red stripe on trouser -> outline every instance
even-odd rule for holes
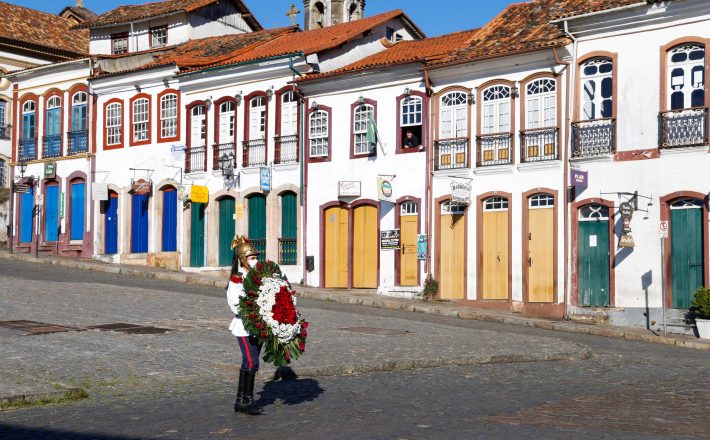
[[[248,364],[248,368],[251,369],[253,368],[253,362],[251,356],[250,350],[247,344],[248,344],[247,337],[238,337],[239,343],[244,345],[243,346],[243,352],[245,355],[247,359]]]

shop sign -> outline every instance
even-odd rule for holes
[[[618,247],[623,248],[633,248],[635,244],[633,238],[630,234],[624,234],[619,237]]]
[[[135,181],[132,181],[131,188],[131,193],[135,194],[140,195],[150,194],[152,190],[152,182],[144,179],[139,179]]]
[[[44,199],[43,194],[38,191],[35,195],[35,205],[40,206],[42,206],[44,201]]]
[[[236,205],[235,210],[235,214],[236,220],[242,220],[244,217],[244,208],[242,204],[240,203]]]
[[[339,181],[338,196],[341,197],[360,197],[361,193],[361,181]]]
[[[44,165],[44,178],[47,179],[52,179],[56,178],[56,162],[46,162]]]
[[[15,193],[27,193],[29,190],[29,185],[24,183],[18,183],[13,185],[13,189]]]
[[[621,214],[623,225],[623,232],[628,235],[631,231],[630,223],[634,212],[633,206],[629,202],[624,202],[619,205],[619,213]]]
[[[193,185],[191,188],[190,200],[195,203],[202,203],[207,204],[209,201],[209,190],[207,186],[201,186]]]
[[[669,222],[667,221],[660,221],[659,226],[659,238],[664,239],[668,238],[669,234]]]
[[[451,202],[454,204],[469,205],[470,203],[471,192],[472,188],[470,184],[461,182],[451,181],[451,187],[452,195]]]
[[[385,230],[381,231],[381,236],[380,245],[381,249],[386,250],[391,250],[400,249],[401,245],[400,240],[400,229],[395,229],[393,230]]]
[[[570,171],[570,178],[571,184],[575,189],[576,193],[578,194],[584,191],[588,186],[588,172],[583,170],[571,168]]]
[[[417,243],[417,251],[418,257],[417,255],[418,260],[426,260],[427,250],[427,236],[423,234],[418,234]]]
[[[65,211],[65,194],[63,191],[60,195],[59,204],[59,217],[62,218],[64,217]]]
[[[94,200],[103,201],[108,201],[108,184],[104,183],[94,183],[92,187],[92,196]]]
[[[271,191],[271,167],[260,167],[260,187],[261,191],[267,192]]]
[[[177,145],[172,145],[171,148],[171,155],[173,160],[176,161],[181,161],[185,159],[186,152],[186,148],[185,146]]]
[[[394,203],[393,185],[391,179],[387,177],[378,176],[377,180],[378,196],[378,200],[383,201]]]

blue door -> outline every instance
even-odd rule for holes
[[[85,219],[85,183],[83,182],[71,183],[71,223],[70,240],[83,240]]]
[[[59,214],[58,210],[59,200],[59,185],[50,185],[45,187],[45,242],[56,242],[58,239]]]
[[[117,253],[118,231],[118,194],[112,191],[109,195],[109,199],[106,203],[105,224],[105,254],[110,255]]]
[[[148,251],[148,206],[149,198],[148,194],[133,194],[132,199],[132,217],[131,221],[132,225],[131,234],[131,253],[144,253]]]
[[[33,221],[34,199],[34,188],[29,188],[27,193],[22,194],[21,199],[21,210],[20,233],[20,243],[28,243],[32,242],[33,230]]]
[[[162,252],[175,252],[177,249],[177,242],[176,238],[177,234],[177,191],[173,188],[168,188],[162,191],[163,195],[163,219],[162,242]]]

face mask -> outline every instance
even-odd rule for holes
[[[253,269],[257,265],[258,261],[259,260],[249,260],[248,263],[249,267]]]

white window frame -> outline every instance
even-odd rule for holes
[[[504,85],[494,85],[485,89],[482,94],[482,118],[481,133],[484,134],[510,133],[512,116],[511,107],[511,87]]]
[[[296,95],[293,91],[288,91],[281,96],[281,119],[280,136],[292,136],[297,134],[298,112],[298,103]]]
[[[702,107],[705,107],[705,63],[706,51],[704,46],[699,43],[687,43],[676,46],[668,51],[667,58],[667,81],[666,92],[668,108],[672,110],[679,110]],[[674,109],[672,96],[676,93],[681,93],[683,96],[683,107]],[[700,105],[692,106],[692,97],[695,92],[702,92],[703,96],[703,101]],[[674,55],[685,55],[687,58],[683,61],[673,62]],[[703,57],[700,59],[690,59],[691,56],[695,56],[702,50]],[[674,75],[674,73],[681,73],[681,75]]]
[[[177,135],[178,105],[178,97],[176,93],[168,93],[170,94],[163,95],[160,100],[160,113],[161,135],[162,138],[170,138],[178,136]]]
[[[126,31],[125,33],[117,33],[111,35],[111,54],[115,55],[128,53],[129,35]],[[120,38],[118,37],[120,34]]]
[[[614,72],[613,59],[605,57],[597,57],[585,61],[580,66],[580,91],[581,95],[580,104],[580,119],[584,121],[600,119],[607,119],[613,117],[614,93],[614,79],[613,74]],[[602,96],[603,85],[606,80],[611,80],[611,95],[607,97]],[[609,102],[609,108],[607,116],[602,113],[604,102]],[[595,67],[598,72],[591,74],[585,73],[585,69]],[[602,68],[609,70],[601,72]]]
[[[468,106],[467,95],[462,91],[452,91],[443,95],[440,99],[440,122],[439,139],[445,139],[464,138],[468,137]]]
[[[7,114],[6,115],[7,109],[7,102],[3,100],[0,100],[0,127],[4,127],[6,126]]]
[[[22,113],[25,114],[30,113],[34,113],[36,110],[36,105],[34,101],[28,101],[23,104]]]
[[[250,140],[262,139],[266,139],[266,123],[267,101],[265,96],[256,96],[249,101],[249,125],[250,129],[249,134]],[[258,133],[258,137],[254,136]]]
[[[529,83],[526,87],[526,129],[533,129],[557,127],[557,83],[555,79],[551,78],[540,78]]]
[[[121,144],[122,138],[122,104],[115,102],[110,104],[106,108],[106,113],[105,117],[106,121],[106,143],[108,146]]]
[[[363,104],[356,107],[353,113],[353,138],[354,146],[353,150],[355,155],[367,155],[372,153],[375,149],[375,145],[368,142],[367,135],[367,128],[370,116],[374,119],[374,106],[370,104]]]
[[[529,197],[528,202],[529,209],[540,209],[553,208],[555,205],[555,199],[553,195],[545,193],[540,193]]]
[[[150,47],[153,48],[166,47],[168,40],[168,25],[158,26],[150,29],[149,34],[150,32]],[[156,30],[158,34],[156,39]]]
[[[407,216],[417,216],[419,213],[419,205],[415,202],[410,201],[406,201],[400,204],[400,217]]]
[[[414,127],[423,125],[423,99],[419,96],[408,96],[401,100],[400,107],[400,127]]]
[[[311,158],[316,158],[327,157],[329,153],[329,115],[327,111],[321,110],[314,110],[309,117],[309,153]]]
[[[451,201],[446,201],[441,204],[440,213],[442,215],[462,215],[466,213],[467,205],[459,203],[455,203]]]
[[[494,212],[509,211],[509,200],[505,197],[498,196],[494,196],[488,198],[483,201],[483,212]]]
[[[132,129],[133,142],[138,142],[147,141],[149,138],[149,129],[150,101],[146,98],[139,98],[132,102]]]
[[[203,146],[206,145],[207,112],[206,105],[197,105],[192,108],[190,113],[191,115],[192,132],[191,133],[191,147]],[[195,118],[200,118],[199,130],[194,130],[195,126]],[[194,141],[198,141],[197,143]]]
[[[219,134],[219,139],[220,143],[233,143],[235,134],[235,112],[236,106],[234,102],[230,101],[226,101],[220,104],[219,127],[218,126]]]
[[[579,221],[609,221],[609,209],[607,206],[598,204],[590,204],[579,208]]]
[[[7,164],[5,160],[0,158],[0,188],[2,188],[6,187],[7,183]]]

